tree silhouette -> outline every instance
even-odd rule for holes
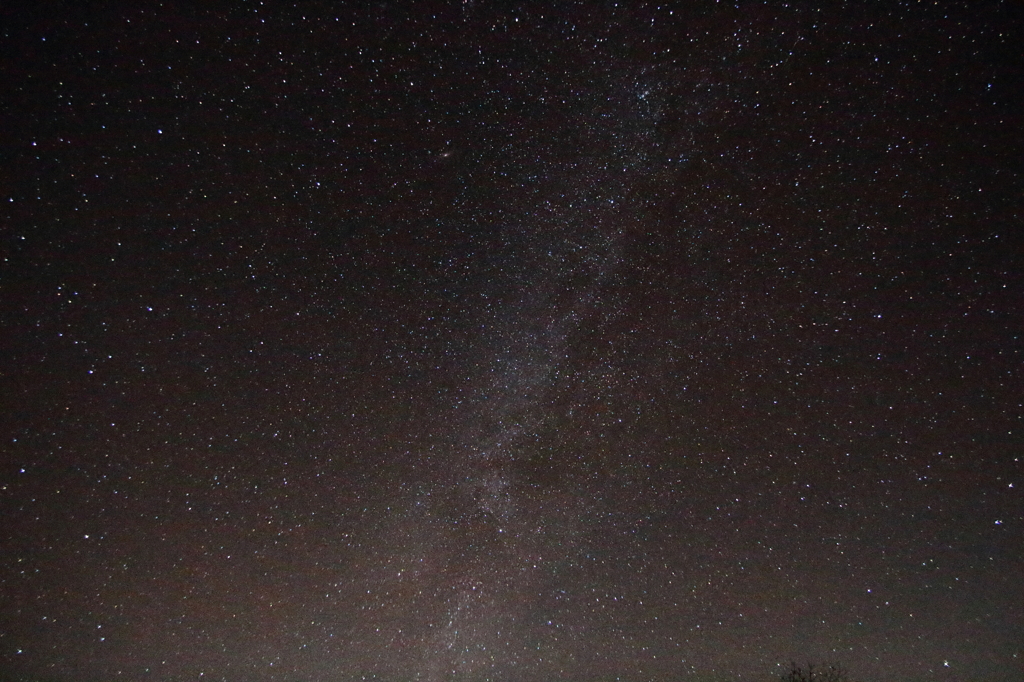
[[[782,682],[852,682],[845,671],[839,665],[830,665],[825,668],[817,668],[812,664],[808,663],[805,668],[799,666],[793,661],[790,671],[780,677]]]

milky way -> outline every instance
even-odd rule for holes
[[[745,3],[375,3],[349,9],[321,3],[212,9],[126,5],[52,10],[20,2],[3,9],[0,321],[0,678],[16,680],[611,681],[777,679],[792,661],[842,664],[856,680],[1011,680],[1023,674],[1021,353],[1021,195],[1021,10],[1008,2],[961,10],[907,3],[812,7]]]

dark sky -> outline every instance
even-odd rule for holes
[[[1019,3],[832,3],[823,11],[804,3],[473,2],[248,4],[236,9],[193,9],[182,3],[4,3],[0,16],[0,670],[17,678],[62,682],[126,680],[472,682],[772,680],[790,660],[843,664],[859,681],[1018,681],[1024,673],[1024,276],[1022,270],[1024,11]]]

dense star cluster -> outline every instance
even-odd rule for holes
[[[1024,11],[1018,3],[802,3],[430,1],[413,3],[4,3],[0,26],[0,679],[53,681],[426,682],[777,680],[793,660],[841,664],[858,681],[1009,680],[1024,676],[1024,270],[1022,266]]]

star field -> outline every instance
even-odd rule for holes
[[[0,258],[0,680],[450,681],[777,680],[791,662],[840,663],[856,681],[1011,680],[1024,675],[1024,447],[1021,183],[1024,13],[1012,2],[988,2],[968,9],[918,2],[862,4],[464,2],[413,3],[46,6],[15,2],[0,11]]]

